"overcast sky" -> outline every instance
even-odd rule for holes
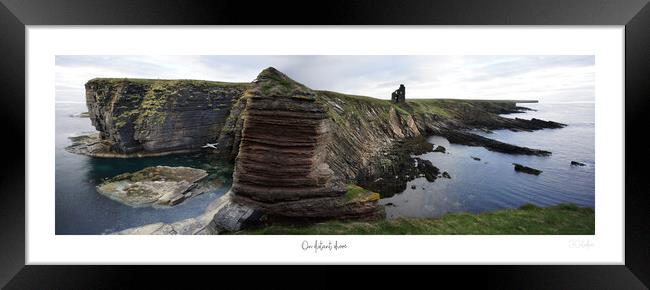
[[[273,66],[295,80],[312,88],[389,99],[392,92],[402,83],[406,86],[407,98],[521,99],[535,99],[541,102],[560,102],[593,101],[595,76],[593,55],[585,56],[56,56],[56,98],[58,102],[84,102],[84,82],[96,77],[119,77],[177,79],[195,79],[240,82],[251,82],[263,68]]]

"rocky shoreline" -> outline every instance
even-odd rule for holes
[[[112,142],[101,138],[99,133],[89,133],[71,137],[69,137],[71,144],[64,149],[71,153],[85,155],[92,157],[105,158],[135,158],[150,157],[163,156],[175,154],[191,153],[200,151],[200,149],[189,149],[173,150],[158,152],[153,152],[141,151],[129,153],[121,153],[111,149],[112,147]]]
[[[233,187],[226,197],[220,199],[220,206],[211,213],[211,222],[204,222],[206,217],[195,218],[200,222],[204,234],[236,230],[254,220],[271,217],[305,219],[383,219],[384,207],[378,203],[379,198],[393,195],[404,190],[408,181],[422,176],[432,183],[438,178],[452,178],[432,163],[415,156],[433,151],[445,153],[444,146],[435,148],[425,140],[430,135],[444,136],[451,143],[485,147],[489,150],[511,154],[547,156],[552,152],[508,144],[475,134],[471,130],[488,131],[502,129],[521,131],[562,128],[564,124],[536,119],[506,118],[500,115],[526,111],[514,101],[424,100],[398,98],[395,102],[371,98],[310,89],[273,68],[267,68],[251,84],[240,84],[199,81],[106,79],[93,79],[86,84],[86,96],[90,119],[100,133],[70,138],[74,143],[66,148],[69,152],[97,157],[125,158],[161,155],[202,150],[208,150],[234,163]],[[181,228],[199,229],[199,224],[193,220],[180,225],[151,225],[132,233],[153,232],[199,233]]]
[[[478,135],[472,133],[460,131],[446,130],[439,135],[445,137],[450,143],[471,146],[480,146],[492,151],[510,154],[546,156],[551,155],[552,153],[544,150],[527,148],[505,143]]]
[[[216,213],[230,203],[231,197],[230,193],[228,193],[208,204],[204,212],[199,216],[182,220],[172,223],[164,223],[160,222],[127,229],[112,233],[114,235],[203,235],[218,234],[214,229],[213,220]]]

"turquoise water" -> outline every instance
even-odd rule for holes
[[[89,118],[70,117],[70,115],[86,111],[85,104],[75,103],[56,103],[56,109],[55,210],[55,219],[56,234],[100,234],[113,232],[136,226],[159,222],[164,222],[168,223],[200,215],[211,201],[224,194],[231,187],[228,182],[213,192],[203,194],[188,200],[174,207],[157,209],[149,207],[133,208],[110,199],[98,193],[94,187],[105,178],[109,178],[121,173],[137,171],[146,167],[159,165],[178,166],[187,166],[207,169],[209,165],[217,164],[219,160],[213,160],[205,154],[188,154],[146,158],[119,159],[115,158],[94,158],[70,153],[64,150],[70,143],[68,137],[82,132],[90,132],[94,131]]]
[[[429,138],[429,142],[446,147],[449,154],[437,153],[427,153],[419,157],[430,161],[442,171],[446,171],[451,175],[451,179],[440,178],[431,183],[420,177],[408,183],[406,190],[400,194],[381,200],[381,204],[393,204],[387,207],[388,218],[404,216],[413,217],[436,217],[448,212],[466,211],[476,213],[504,208],[515,208],[527,203],[543,206],[554,205],[560,203],[574,203],[581,206],[594,207],[595,198],[594,169],[594,103],[522,104],[536,110],[519,114],[504,115],[504,117],[536,118],[564,123],[569,125],[561,129],[547,129],[531,132],[514,132],[507,130],[499,130],[492,133],[474,132],[487,137],[512,144],[551,151],[553,155],[546,157],[514,155],[492,152],[480,147],[451,144],[443,137],[434,136]],[[515,172],[512,163],[518,163],[544,171],[538,176]],[[583,167],[571,166],[570,161],[577,161],[587,164]],[[472,156],[480,158],[480,161],[473,160]]]

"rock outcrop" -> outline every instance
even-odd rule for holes
[[[216,199],[208,205],[202,214],[196,217],[185,219],[171,223],[162,223],[162,222],[144,225],[126,229],[109,234],[120,235],[201,235],[218,234],[219,232],[213,222],[214,215],[231,202],[231,194],[224,194],[224,195]]]
[[[551,155],[551,152],[548,151],[518,146],[502,142],[475,134],[467,132],[452,130],[440,130],[440,135],[444,136],[450,143],[459,144],[470,146],[480,146],[492,151],[511,154],[545,156]]]
[[[253,225],[258,223],[265,213],[262,210],[254,208],[250,206],[228,200],[224,204],[222,208],[216,211],[207,229],[212,234],[217,234],[225,232],[236,232],[248,226]],[[228,194],[229,198],[233,198],[231,194]]]
[[[435,152],[446,153],[446,148],[444,146],[440,145],[439,145],[431,152]]]
[[[101,157],[123,156],[125,157],[130,156],[125,154],[117,154],[111,151],[111,147],[113,143],[107,140],[101,138],[101,133],[92,132],[94,133],[83,134],[76,136],[72,136],[68,139],[73,143],[65,148],[67,151],[72,153],[92,156]]]
[[[99,132],[102,144],[108,144],[108,151],[104,146],[87,149],[76,148],[73,152],[102,157],[117,157],[121,154],[129,156],[157,155],[200,150],[201,146],[217,140],[234,104],[241,96],[248,84],[228,83],[205,81],[183,80],[107,79],[92,79],[86,83],[86,101],[92,123]]]
[[[534,175],[538,175],[542,173],[542,171],[537,169],[522,165],[521,164],[513,163],[515,171],[529,174]]]
[[[570,164],[572,166],[586,166],[586,164],[581,162],[573,161],[571,161]]]
[[[136,207],[153,205],[156,206],[172,206],[181,203],[186,199],[203,193],[210,189],[210,186],[199,186],[199,182],[209,176],[205,170],[186,167],[179,167],[157,166],[155,167],[148,167],[142,170],[131,173],[124,173],[109,179],[97,186],[97,191],[102,194],[110,198],[125,204]]]

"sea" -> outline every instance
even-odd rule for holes
[[[200,153],[171,155],[158,157],[134,158],[96,158],[67,152],[64,148],[71,144],[69,137],[96,131],[89,118],[76,116],[80,113],[88,111],[84,103],[56,103],[55,124],[55,234],[59,235],[102,234],[106,234],[138,226],[160,222],[169,223],[198,216],[203,213],[206,207],[210,202],[226,193],[231,184],[227,179],[223,186],[213,191],[189,199],[175,206],[167,208],[139,207],[131,207],[113,200],[97,192],[96,186],[106,179],[122,173],[138,171],[147,167],[160,165],[173,166],[185,166],[206,169],[218,163],[207,154]]]

